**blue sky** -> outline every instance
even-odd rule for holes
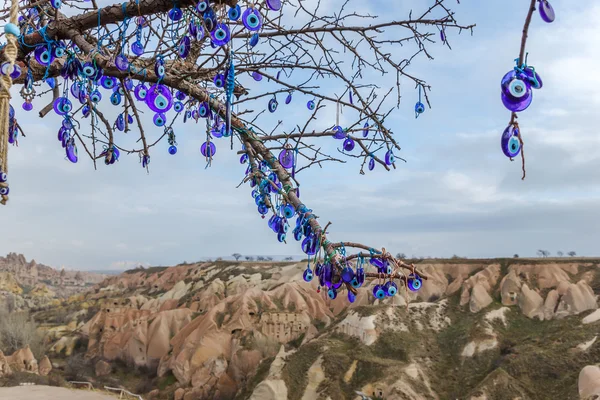
[[[361,177],[357,160],[310,170],[301,176],[303,201],[325,222],[331,221],[330,240],[355,241],[409,255],[446,257],[455,254],[468,257],[533,256],[538,249],[574,251],[581,255],[598,255],[600,232],[600,143],[598,110],[600,105],[600,54],[596,49],[600,36],[600,4],[552,0],[558,20],[547,25],[535,13],[528,43],[529,61],[543,77],[545,88],[535,92],[533,104],[519,119],[526,145],[527,179],[521,182],[520,162],[511,162],[500,152],[500,136],[510,116],[499,100],[499,79],[515,64],[527,5],[523,0],[486,1],[466,0],[453,7],[461,24],[476,23],[474,35],[449,33],[453,51],[436,44],[429,46],[436,60],[418,59],[410,68],[434,87],[430,97],[433,107],[415,121],[413,109],[417,94],[404,85],[402,106],[387,119],[408,162],[388,173],[379,168]],[[166,142],[153,150],[149,176],[139,165],[137,156],[123,157],[116,166],[93,168],[91,161],[69,164],[56,140],[57,116],[36,117],[42,102],[28,115],[19,108],[17,116],[27,135],[9,154],[11,191],[10,205],[1,209],[0,254],[14,250],[45,264],[82,269],[122,268],[138,262],[167,265],[234,253],[301,255],[299,242],[280,244],[257,212],[248,187],[236,188],[246,169],[238,164],[239,156],[221,144],[212,168],[206,169],[198,151],[203,137],[187,125],[175,126],[180,151],[173,157],[166,153]],[[418,10],[432,1],[401,1],[390,7],[384,2],[350,2],[379,15],[406,16],[410,7]],[[303,121],[301,109],[286,113],[290,126]],[[322,126],[330,126],[332,121],[324,118]],[[374,80],[383,85],[386,80],[373,76]],[[333,151],[338,143],[326,144]],[[263,121],[272,126],[276,119]]]

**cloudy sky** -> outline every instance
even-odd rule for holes
[[[600,3],[552,0],[558,20],[546,25],[535,13],[528,43],[529,61],[544,79],[544,90],[536,91],[532,106],[521,115],[520,122],[526,145],[527,179],[521,182],[521,163],[509,161],[500,151],[500,136],[510,117],[499,98],[499,79],[515,64],[527,5],[525,0],[482,1],[464,0],[454,8],[461,23],[477,23],[473,36],[448,34],[454,50],[432,45],[435,60],[414,62],[411,68],[433,85],[432,105],[419,120],[413,119],[414,93],[406,92],[402,106],[386,120],[403,149],[400,155],[409,161],[390,173],[380,169],[361,177],[357,161],[310,171],[302,175],[302,199],[326,223],[331,220],[330,239],[336,241],[357,241],[409,255],[448,257],[454,254],[471,257],[534,256],[537,249],[575,251],[580,255],[599,255],[600,223],[600,74],[600,52],[596,51],[600,36]],[[140,168],[137,156],[123,157],[117,165],[94,169],[90,161],[70,165],[55,137],[60,119],[53,115],[38,120],[36,111],[26,115],[17,104],[19,121],[27,135],[10,153],[11,204],[0,209],[0,254],[17,251],[48,265],[82,269],[125,268],[136,262],[166,265],[231,254],[301,255],[298,241],[280,244],[257,212],[248,187],[236,188],[245,170],[237,161],[239,156],[221,145],[212,168],[207,169],[198,151],[203,137],[185,124],[175,128],[180,146],[176,157],[166,154],[167,143],[153,149],[150,175]],[[406,16],[410,7],[417,9],[433,1],[405,0],[390,8],[381,0],[369,5],[373,14]]]

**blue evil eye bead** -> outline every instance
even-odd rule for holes
[[[33,107],[31,103],[32,102],[26,101],[22,104],[22,109],[26,111],[30,111],[34,108]]]
[[[120,131],[124,131],[125,127],[125,120],[123,116],[123,114],[119,114],[118,116],[115,124],[118,130]]]
[[[186,98],[186,94],[184,92],[178,91],[177,91],[175,95],[176,99],[181,101],[185,99]]]
[[[59,97],[61,98],[57,98],[53,103],[53,106],[54,110],[57,114],[62,116],[67,114],[71,111],[72,107],[72,103],[69,99],[64,97]]]
[[[245,164],[248,160],[248,156],[247,154],[243,154],[240,158],[240,164]]]
[[[35,48],[34,54],[35,58],[38,63],[43,66],[47,66],[51,64],[54,59],[54,57],[51,50],[49,50],[45,47],[43,46],[39,46]]]
[[[200,13],[204,13],[209,8],[209,4],[208,0],[200,0],[196,6],[196,10]]]
[[[297,228],[296,227],[293,231],[295,240],[298,241],[300,241],[302,238],[303,234],[301,229]]]
[[[266,0],[267,7],[272,10],[274,11],[278,11],[281,9],[282,3],[281,5],[281,0]]]
[[[228,43],[231,37],[229,27],[223,23],[219,23],[216,27],[211,33],[211,38],[213,42],[216,46],[222,46]]]
[[[350,281],[350,285],[354,288],[359,288],[363,285],[362,284],[359,280],[357,276],[354,276],[352,280]]]
[[[118,91],[114,91],[112,95],[110,97],[111,104],[115,105],[119,105],[121,102],[121,95]]]
[[[133,116],[129,114],[127,116],[127,120],[129,124],[132,124],[133,122]]]
[[[334,288],[330,288],[328,291],[328,297],[333,300],[334,299],[337,297],[337,290]]]
[[[253,79],[258,82],[258,81],[262,81],[263,77],[258,71],[255,71],[251,74]]]
[[[144,155],[142,158],[142,167],[145,168],[147,167],[150,162],[150,156],[148,155]]]
[[[179,56],[182,58],[186,58],[189,54],[191,46],[191,42],[189,37],[187,36],[183,36],[180,40],[177,48]]]
[[[216,87],[221,88],[223,88],[225,84],[225,78],[223,74],[218,74],[214,77],[213,81]]]
[[[354,279],[354,271],[348,266],[346,266],[342,271],[341,277],[344,282],[349,283]]]
[[[290,149],[283,149],[279,154],[278,159],[280,163],[284,168],[288,169],[293,167],[294,161],[294,151]]]
[[[333,137],[336,139],[343,139],[346,137],[346,133],[345,133],[343,128],[342,127],[338,125],[339,126],[334,126],[332,130],[334,133]]]
[[[153,121],[156,126],[160,127],[165,125],[166,121],[166,117],[164,113],[156,113],[153,118]]]
[[[203,118],[207,118],[210,109],[208,103],[206,102],[201,102],[198,108],[198,112],[199,116]]]
[[[176,101],[178,102],[175,102],[173,107],[176,112],[180,112],[184,109],[184,105],[180,101]]]
[[[307,102],[307,108],[312,111],[313,110],[314,110],[316,106],[314,101],[312,100],[311,100]]]
[[[388,281],[384,286],[384,291],[387,295],[387,296],[391,297],[396,295],[398,291],[397,285],[393,282],[392,281]]]
[[[82,109],[82,114],[84,118],[87,118],[90,114],[90,110],[89,106],[85,105]]]
[[[16,63],[13,68],[9,62],[5,62],[1,64],[0,68],[0,72],[2,75],[9,76],[9,74],[12,78],[12,72],[13,74],[14,67],[18,67]]]
[[[8,195],[10,191],[9,187],[0,187],[0,195],[4,195],[4,196]]]
[[[88,63],[90,62],[83,64],[82,71],[83,75],[89,78],[91,78],[96,75],[96,70],[92,63]]]
[[[376,159],[372,158],[369,161],[368,168],[371,172],[375,167],[375,160]]]
[[[183,13],[181,9],[177,7],[174,7],[169,11],[168,16],[172,21],[179,21],[183,17]]]
[[[292,100],[292,95],[290,92],[286,98],[285,102],[286,106],[288,103],[289,105]]]
[[[278,104],[276,98],[272,98],[269,102],[268,104],[268,108],[271,113],[275,112],[277,108]]]
[[[349,101],[352,106],[353,104],[353,98],[352,91],[349,91]]]
[[[258,210],[259,214],[263,215],[263,216],[268,213],[269,209],[265,204],[261,204],[258,206]]]
[[[350,291],[348,291],[348,296],[347,294],[348,300],[350,303],[354,303],[356,299],[356,297],[354,293]]]
[[[129,67],[129,62],[127,58],[124,54],[119,54],[115,59],[114,63],[115,63],[116,68],[120,70],[121,71],[127,71]]]
[[[417,275],[413,274],[410,274],[407,280],[407,283],[408,289],[414,292],[418,291],[422,286],[422,282],[421,278]]]
[[[191,20],[189,24],[189,28],[188,28],[190,36],[197,39],[198,31],[198,26],[195,21]]]
[[[203,143],[201,147],[201,154],[206,157],[211,157],[215,155],[216,153],[216,147],[214,143],[215,142],[210,142],[206,141],[208,142]]]
[[[177,147],[173,145],[171,145],[168,149],[169,154],[171,155],[175,155],[177,152]]]
[[[133,81],[129,78],[125,78],[124,81],[124,86],[127,91],[129,91],[133,89]],[[123,92],[122,94],[124,94]]]
[[[251,37],[249,41],[250,46],[253,47],[257,45],[259,41],[259,35],[258,33],[254,33]]]
[[[60,8],[62,4],[61,0],[50,0],[51,5],[56,9],[58,9]]]
[[[535,72],[534,68],[530,67],[528,67],[523,71],[526,76],[533,90],[534,89],[540,89],[543,87],[543,83],[541,78],[537,72]]]
[[[139,101],[143,101],[146,99],[147,93],[147,87],[143,84],[141,83],[137,85],[134,91],[134,94],[137,100]]]
[[[308,268],[304,271],[303,276],[304,281],[308,282],[312,281],[313,277],[313,273],[311,269],[309,268]]]
[[[513,112],[520,112],[528,108],[532,101],[533,95],[529,81],[526,74],[511,70],[501,79],[501,87],[502,91],[501,96],[504,106],[509,110]]]
[[[539,0],[539,12],[542,19],[543,20],[548,23],[552,23],[555,19],[555,12],[549,1],[545,0]]]
[[[47,77],[46,82],[50,88],[54,89],[55,85],[56,87],[56,82],[54,78],[48,78]]]
[[[170,90],[164,85],[160,84],[155,84],[150,87],[147,93],[146,99],[146,103],[151,110],[157,113],[161,113],[169,111],[171,109],[173,104],[172,97]]]
[[[375,285],[373,288],[372,292],[375,298],[379,299],[383,299],[386,295],[382,285]]]
[[[285,242],[286,238],[286,233],[280,232],[277,237],[279,242]]]
[[[354,149],[355,145],[354,139],[348,138],[344,141],[343,146],[344,150],[348,152],[352,151]]]
[[[156,62],[155,65],[154,69],[157,76],[157,77],[161,79],[164,78],[165,73],[164,62],[160,57]]]
[[[446,41],[446,36],[445,31],[446,30],[442,29],[440,31],[440,39],[442,43],[445,43]]]
[[[283,208],[283,213],[286,218],[292,218],[295,212],[294,208],[291,204],[287,203]]]
[[[415,112],[416,116],[420,115],[421,114],[425,111],[425,107],[423,103],[421,102],[417,102],[415,105]]]
[[[367,122],[365,122],[362,133],[364,138],[366,138],[368,136],[369,132],[369,123]]]
[[[144,51],[144,47],[142,43],[138,41],[136,41],[132,43],[131,48],[132,53],[136,55],[136,56],[140,56],[142,55]]]
[[[239,5],[237,3],[234,7],[230,7],[228,11],[228,18],[233,21],[237,21],[240,18],[241,14],[241,9]]]
[[[262,25],[262,18],[258,10],[251,8],[247,8],[244,12],[242,16],[242,21],[247,30],[253,31],[257,31],[261,29]]]
[[[65,148],[66,155],[67,159],[73,163],[77,163],[78,159],[77,147],[73,138],[71,138],[68,142]]]
[[[501,147],[503,152],[507,157],[512,158],[516,157],[520,153],[521,149],[521,144],[518,137],[519,133],[519,129],[514,127],[513,125],[509,125],[504,131],[501,138]]]
[[[4,172],[0,171],[0,182],[7,182],[7,174]]]
[[[111,77],[104,76],[100,79],[100,83],[102,87],[106,89],[110,89],[114,88],[115,84],[115,80]]]
[[[90,96],[90,100],[94,103],[98,103],[102,98],[101,94],[98,90],[94,90],[91,94]]]
[[[21,68],[18,64],[14,64],[13,67],[12,71],[10,74],[11,79],[15,80],[20,77],[22,72]]]
[[[204,18],[204,24],[208,32],[213,32],[215,27],[215,22],[212,18],[208,17],[206,18]],[[217,46],[211,41],[211,46],[214,48]]]
[[[385,162],[387,166],[392,165],[395,161],[395,157],[392,151],[393,150],[388,150],[385,155]]]

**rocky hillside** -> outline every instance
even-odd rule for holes
[[[0,309],[27,309],[59,304],[59,299],[84,291],[90,287],[103,281],[107,275],[78,271],[58,270],[42,264],[38,264],[35,260],[27,261],[22,254],[10,253],[5,257],[0,257]]]
[[[343,292],[333,301],[317,289],[317,282],[306,283],[301,279],[306,263],[212,262],[134,270],[108,278],[85,293],[70,297],[68,304],[35,314],[38,321],[46,323],[46,337],[55,373],[62,372],[66,378],[123,386],[150,399],[360,399],[359,391],[374,399],[591,399],[600,394],[600,311],[597,304],[600,291],[600,260],[553,260],[502,259],[421,261],[420,269],[430,277],[418,293],[407,293],[403,287],[396,296],[375,300],[369,287],[362,288],[354,303],[348,303]],[[66,315],[69,325],[51,325],[56,314]]]

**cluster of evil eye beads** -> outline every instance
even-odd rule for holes
[[[533,98],[533,89],[541,89],[543,85],[542,79],[533,66],[527,65],[527,61],[523,62],[519,59],[516,59],[516,65],[514,69],[505,74],[501,81],[501,99],[504,106],[510,111],[514,113],[522,112],[531,105]],[[520,132],[517,124],[511,123],[505,129],[501,137],[501,148],[505,156],[512,159],[521,153],[521,141],[519,137]],[[555,19],[555,11],[547,0],[538,0],[538,9],[542,20],[548,23],[552,23]]]
[[[13,107],[9,105],[9,132],[8,143],[13,144],[17,144],[18,133],[18,129],[17,122],[15,118],[15,112]],[[9,194],[9,190],[7,173],[0,169],[0,195],[5,196]]]

